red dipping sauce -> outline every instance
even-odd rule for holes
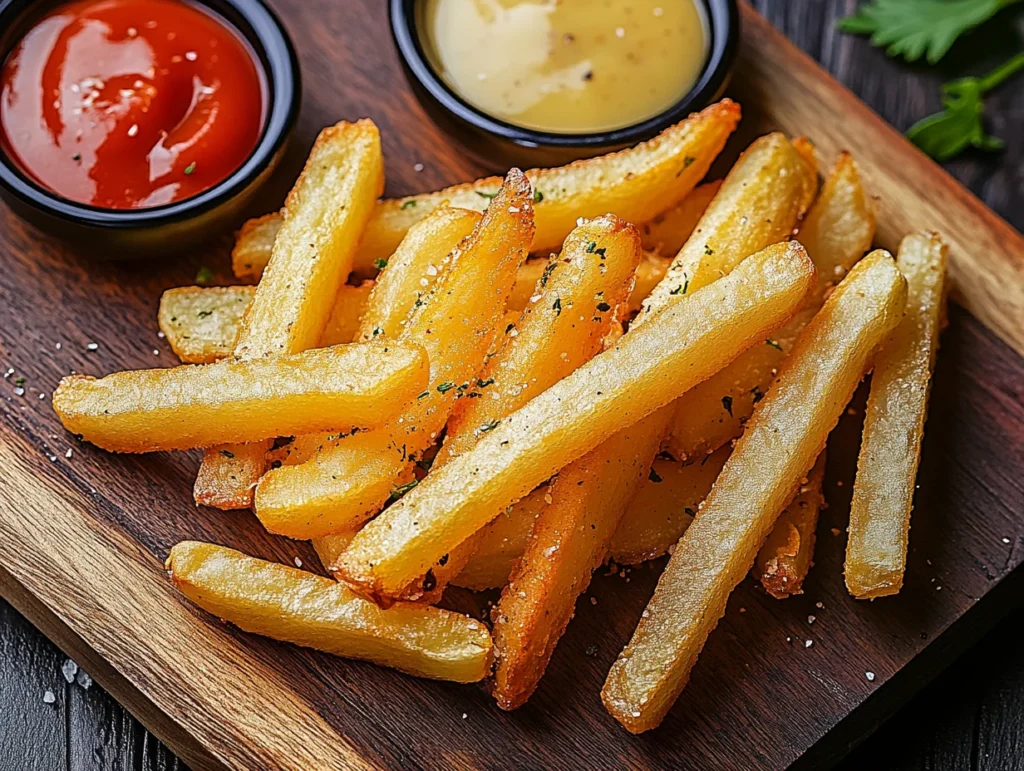
[[[257,144],[263,127],[267,100],[264,74],[247,42],[221,18],[182,0],[75,0],[62,5],[37,21],[8,57],[0,71],[0,148],[34,181],[67,199],[114,210],[157,206],[188,198],[216,185],[243,164]]]

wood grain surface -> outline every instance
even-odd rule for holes
[[[925,447],[907,587],[895,600],[859,605],[846,597],[840,573],[845,515],[859,415],[844,418],[830,463],[819,556],[804,596],[779,604],[747,582],[738,591],[682,700],[659,731],[630,738],[602,711],[596,694],[605,672],[631,631],[657,578],[660,562],[595,580],[532,703],[513,715],[501,714],[478,688],[415,681],[399,674],[246,636],[197,612],[171,592],[160,565],[170,545],[183,538],[206,538],[270,558],[316,562],[308,547],[263,535],[249,515],[195,510],[189,494],[198,458],[193,454],[114,458],[65,436],[49,408],[48,396],[61,374],[171,364],[173,357],[156,335],[155,310],[161,289],[189,282],[200,265],[209,265],[228,282],[224,241],[175,265],[124,267],[92,264],[1,210],[0,363],[26,378],[26,396],[14,396],[8,381],[0,407],[0,591],[196,767],[492,767],[783,767],[803,756],[805,765],[821,763],[841,753],[992,622],[1007,605],[1024,551],[1020,470],[1024,465],[1024,362],[968,313],[955,308],[943,344]],[[319,127],[340,117],[371,116],[382,126],[391,195],[428,189],[475,176],[479,170],[428,123],[402,83],[377,2],[305,3],[276,3],[300,47],[307,98],[288,168],[293,174]],[[273,209],[289,182],[287,170],[263,203]],[[482,601],[461,593],[450,602],[482,611]],[[814,12],[837,13],[842,4],[809,3]],[[764,3],[772,17],[790,14],[783,3]],[[807,129],[823,151],[829,142]],[[595,642],[597,655],[582,655]]]

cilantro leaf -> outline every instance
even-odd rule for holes
[[[841,31],[854,34],[870,35],[872,45],[886,47],[887,55],[904,57],[908,61],[916,61],[924,55],[929,63],[934,64],[942,58],[959,36],[983,23],[1003,8],[1020,0],[873,0],[859,8],[855,14],[839,20],[837,26]]]
[[[982,120],[984,111],[983,94],[998,85],[1011,75],[1024,67],[1024,52],[1011,59],[988,75],[982,78],[968,77],[946,83],[942,90],[944,110],[918,121],[907,131],[907,137],[928,155],[940,161],[948,160],[970,146],[987,151],[999,150],[1004,146],[1003,140],[989,135],[985,132]]]

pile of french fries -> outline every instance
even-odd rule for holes
[[[855,598],[875,598],[900,591],[929,384],[944,312],[946,247],[933,232],[907,235],[896,258],[872,247],[876,214],[853,159],[843,154],[820,185],[814,149],[808,140],[768,134],[749,146],[722,181],[700,184],[740,119],[739,105],[725,99],[635,148],[559,168],[510,173],[423,195],[382,200],[383,162],[377,129],[371,122],[341,123],[322,132],[282,212],[246,224],[232,253],[235,274],[256,286],[171,289],[161,299],[158,324],[184,365],[169,369],[66,378],[54,394],[54,406],[68,430],[111,452],[205,449],[195,489],[196,502],[220,508],[250,508],[269,532],[313,542],[329,578],[204,543],[180,542],[166,561],[173,583],[195,604],[244,630],[429,677],[472,683],[486,678],[500,708],[515,709],[533,694],[595,568],[609,561],[630,565],[672,554],[635,634],[609,672],[601,697],[609,712],[632,733],[657,727],[681,691],[731,592],[749,571],[778,599],[799,593],[812,562],[827,439],[863,376],[874,369],[850,519],[845,581]],[[449,585],[501,591],[490,625],[437,606]]]

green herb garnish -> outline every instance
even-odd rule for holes
[[[214,275],[211,269],[205,266],[200,268],[195,277],[195,282],[197,285],[204,286],[210,283],[213,279]]]
[[[917,61],[923,54],[929,63],[934,64],[943,57],[958,37],[989,19],[1003,8],[1020,0],[875,0],[859,8],[855,14],[839,20],[837,26],[843,32],[871,36],[872,45],[885,47],[889,56],[901,56],[908,61]]]
[[[420,481],[414,479],[407,483],[396,487],[394,487],[390,495],[390,499],[392,502],[398,500],[418,485]]]
[[[562,309],[561,300],[560,298],[557,298],[553,304],[552,308],[557,311],[557,315],[561,316],[560,315]]]
[[[388,259],[384,258],[376,258],[373,262],[376,269],[381,270],[387,267],[388,263]]]
[[[401,209],[406,209],[417,205],[417,200],[415,199],[405,200],[401,205]]]
[[[452,389],[456,387],[454,383],[450,381],[446,381],[441,383],[437,386],[437,391],[443,394]]]
[[[196,161],[192,161],[184,170],[184,175],[191,175],[194,171],[196,167]]]
[[[924,118],[913,125],[907,132],[907,137],[928,155],[937,160],[943,161],[952,158],[969,146],[988,151],[999,150],[1004,146],[1003,140],[986,134],[982,121],[984,109],[982,96],[1024,67],[1024,51],[982,78],[967,77],[944,84],[942,90],[943,111]]]
[[[474,191],[477,195],[481,197],[489,200],[493,200],[498,194],[497,192],[491,193],[480,191]]]
[[[499,425],[500,420],[495,420],[484,424],[480,426],[478,430],[482,433],[491,431]]]
[[[533,202],[538,203],[544,200],[544,195],[540,190],[535,190],[533,194]]]

